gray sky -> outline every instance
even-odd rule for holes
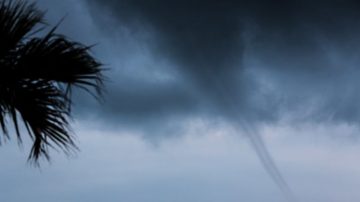
[[[46,20],[52,25],[56,24],[62,17],[66,16],[58,30],[73,39],[86,44],[96,44],[92,53],[103,62],[108,70],[107,92],[102,103],[97,103],[83,92],[75,92],[74,128],[81,151],[75,158],[66,159],[63,154],[54,153],[52,164],[43,166],[41,171],[26,165],[27,144],[20,152],[14,141],[0,147],[1,164],[0,201],[117,201],[136,202],[187,201],[191,202],[232,201],[260,202],[267,201],[286,201],[284,195],[263,166],[250,143],[251,138],[243,127],[249,127],[262,137],[282,176],[291,189],[298,201],[317,202],[358,201],[360,195],[356,188],[360,181],[360,168],[357,160],[360,149],[358,139],[360,115],[359,94],[359,64],[360,4],[355,1],[300,1],[205,1],[87,0],[37,0],[38,7],[47,11]]]

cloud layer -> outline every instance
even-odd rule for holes
[[[107,103],[99,114],[108,119],[128,126],[139,123],[157,128],[168,119],[175,122],[185,117],[199,116],[232,119],[244,118],[254,123],[265,122],[275,122],[285,117],[300,121],[324,121],[356,123],[360,117],[359,98],[358,94],[359,34],[360,15],[357,11],[360,5],[355,1],[319,1],[315,3],[310,1],[293,2],[289,1],[198,1],[132,1],[88,0],[89,11],[96,30],[108,40],[107,50],[114,59],[109,59],[110,68],[119,70],[110,70],[109,77],[113,83],[109,85]]]

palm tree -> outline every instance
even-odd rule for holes
[[[19,0],[3,0],[0,4],[0,124],[3,134],[0,140],[10,139],[8,121],[13,123],[14,133],[21,144],[22,127],[30,135],[33,144],[28,159],[38,164],[39,157],[49,158],[49,148],[59,149],[67,153],[77,148],[73,140],[73,136],[70,132],[69,124],[71,100],[71,90],[73,86],[82,88],[91,93],[94,89],[94,95],[100,95],[103,81],[101,64],[89,53],[90,47],[70,40],[66,37],[55,33],[55,27],[40,37],[40,32],[44,30],[45,24],[43,19],[44,13],[38,10],[35,5]]]

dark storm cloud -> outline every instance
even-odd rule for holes
[[[117,115],[126,117],[128,113],[145,119],[160,115],[181,114],[193,114],[201,110],[227,117],[244,117],[253,121],[275,121],[284,113],[300,112],[300,118],[323,121],[327,120],[354,122],[360,119],[360,109],[357,104],[359,88],[357,78],[360,74],[358,70],[360,22],[360,3],[354,1],[191,1],[101,0],[103,1],[89,0],[89,5],[93,20],[102,31],[114,37],[122,30],[129,30],[134,39],[138,39],[149,48],[153,58],[167,58],[172,66],[176,67],[181,82],[177,83],[175,88],[166,84],[143,87],[144,83],[135,81],[127,90],[123,91],[115,84],[108,94],[115,94],[115,100],[111,99],[107,114],[113,118]],[[303,109],[305,105],[314,112],[306,115]],[[148,37],[143,37],[145,32]]]
[[[149,32],[152,37],[150,41],[145,41],[152,51],[155,57],[162,58],[170,58],[171,62],[177,66],[180,73],[179,77],[185,78],[182,85],[186,85],[188,91],[196,91],[197,95],[197,99],[201,102],[200,108],[212,106],[204,111],[218,111],[220,115],[224,110],[230,111],[225,107],[220,107],[227,104],[227,96],[231,94],[232,99],[236,99],[238,106],[242,108],[242,112],[249,111],[249,106],[248,104],[250,95],[246,95],[250,88],[256,88],[251,81],[246,78],[242,64],[242,60],[244,48],[241,36],[242,31],[240,25],[240,19],[237,13],[237,8],[231,9],[231,4],[225,3],[219,6],[210,2],[209,4],[195,3],[187,4],[180,2],[134,2],[130,1],[128,2],[107,2],[111,4],[105,5],[116,9],[109,11],[110,16],[114,16],[119,20],[117,25],[130,27],[136,33],[140,30],[144,32]],[[115,27],[108,24],[95,14],[94,18],[99,24],[103,24],[102,28],[113,31]],[[185,113],[194,113],[194,110],[187,106],[182,107]],[[169,111],[172,115],[177,112],[170,108]],[[165,93],[163,97],[174,96]],[[251,107],[252,112],[259,110]],[[152,108],[156,111],[158,104]],[[159,90],[156,94],[163,93]],[[134,113],[134,108],[129,109]]]

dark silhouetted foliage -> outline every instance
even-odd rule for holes
[[[19,122],[22,121],[28,133],[33,141],[33,145],[28,159],[37,163],[40,157],[49,158],[49,148],[60,149],[65,152],[73,151],[76,147],[70,133],[68,120],[70,116],[71,96],[71,88],[75,86],[90,91],[101,92],[102,84],[101,64],[89,54],[89,47],[76,42],[71,41],[64,36],[55,33],[56,27],[40,37],[40,32],[44,30],[45,26],[43,22],[44,13],[38,10],[34,4],[30,4],[24,1],[7,0],[0,2],[0,123],[5,139],[10,138],[6,120],[13,122],[17,138],[21,143],[21,132]]]

